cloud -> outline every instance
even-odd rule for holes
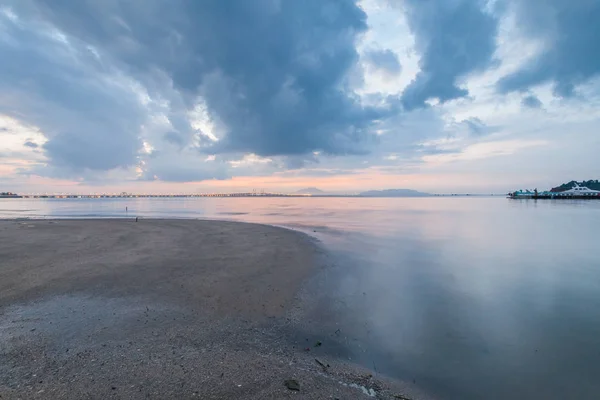
[[[370,65],[376,69],[381,70],[387,73],[392,75],[396,75],[400,73],[402,68],[398,58],[397,54],[392,51],[388,49],[383,50],[369,50],[365,52],[365,59]]]
[[[600,2],[593,0],[580,0],[576,1],[550,0],[542,2],[534,2],[527,0],[504,0],[507,12],[513,12],[523,35],[540,42],[542,47],[540,52],[515,71],[501,78],[497,84],[498,90],[502,93],[527,90],[535,86],[548,82],[553,84],[554,95],[561,97],[570,97],[574,95],[575,87],[600,74],[600,22]]]
[[[165,133],[163,137],[166,142],[176,145],[180,147],[184,146],[185,142],[181,135],[177,132],[172,131]]]
[[[263,156],[302,154],[316,150],[332,154],[360,153],[360,144],[369,137],[371,128],[386,110],[363,106],[347,85],[347,75],[359,58],[355,46],[358,37],[367,30],[366,15],[354,0],[324,2],[320,0],[290,1],[259,0],[250,2],[206,1],[190,1],[164,2],[156,0],[123,2],[97,2],[45,1],[28,2],[41,16],[69,36],[79,38],[120,63],[139,80],[153,68],[165,72],[190,103],[200,97],[211,118],[221,122],[222,134],[220,140],[207,146],[206,151],[212,153],[248,152]]]
[[[116,73],[104,67],[82,42],[67,38],[45,25],[39,25],[27,20],[11,18],[5,13],[0,13],[0,21],[4,40],[0,40],[0,52],[3,61],[0,65],[0,112],[31,125],[37,126],[48,139],[41,147],[54,164],[75,170],[90,169],[105,170],[134,164],[139,145],[138,126],[142,121],[142,112],[137,102],[132,98],[136,95],[127,88]]]
[[[527,95],[522,99],[521,103],[524,107],[538,109],[536,108],[540,108],[544,105],[542,103],[536,96],[532,95]]]
[[[38,148],[39,146],[39,145],[35,143],[30,140],[28,140],[24,142],[24,146],[34,149]]]
[[[208,180],[214,179],[219,180],[228,179],[232,177],[227,171],[226,166],[220,166],[216,168],[200,168],[196,165],[174,164],[170,162],[163,164],[154,164],[138,179],[143,180],[150,180],[148,181],[158,180],[174,182],[190,182]]]
[[[474,117],[473,118],[469,118],[462,121],[462,124],[466,125],[471,135],[478,136],[483,136],[497,131],[498,129],[497,127],[493,127],[489,126],[483,122],[480,118]]]
[[[442,103],[468,95],[468,90],[460,86],[460,79],[471,73],[484,70],[494,64],[493,56],[496,46],[495,42],[498,22],[495,16],[484,9],[485,2],[476,0],[435,1],[429,0],[405,0],[408,23],[415,37],[417,51],[421,57],[419,64],[421,70],[404,91],[402,97],[403,106],[408,110],[425,106],[427,100],[437,99]]]
[[[444,132],[439,113],[403,112],[398,95],[387,97],[377,92],[364,97],[356,94],[351,83],[361,72],[356,44],[367,31],[366,15],[354,0],[288,2],[257,0],[260,4],[236,3],[235,8],[225,1],[186,2],[141,1],[85,2],[27,0],[10,2],[15,18],[5,18],[2,26],[10,40],[1,43],[0,51],[10,59],[0,84],[10,94],[3,103],[0,97],[0,112],[16,111],[12,115],[38,127],[47,140],[41,147],[51,166],[43,174],[97,180],[96,171],[125,170],[131,179],[187,181],[194,179],[225,179],[233,175],[245,175],[306,168],[326,160],[331,169],[351,169],[359,165],[386,165],[414,158],[417,143]],[[459,30],[447,15],[483,18],[483,22],[493,21],[475,2],[462,1],[452,6],[443,5],[430,17],[427,5],[411,2],[408,15],[417,17],[412,26],[421,44],[423,73],[436,75],[435,81],[455,85],[460,76],[484,65],[479,56],[457,57],[449,74],[434,63],[438,46],[450,53],[465,49],[479,51],[480,42]],[[388,47],[362,53],[370,66],[395,75],[402,73],[398,55]],[[275,160],[268,165],[242,162],[250,154]],[[428,83],[422,102],[434,96],[447,99]],[[217,155],[217,162],[205,163],[206,155]],[[431,32],[428,24],[443,25],[438,32]],[[447,45],[465,39],[465,46]],[[434,118],[430,125],[419,118]],[[409,92],[421,84],[412,82]],[[446,43],[446,36],[455,38]]]
[[[521,140],[516,139],[512,140],[496,141],[477,143],[470,145],[458,152],[454,153],[431,155],[423,157],[428,161],[435,163],[443,163],[468,160],[487,159],[487,158],[510,155],[525,149],[538,147],[547,146],[549,142],[542,140]]]
[[[13,160],[22,173],[99,184],[103,181],[160,186],[154,180],[182,182],[277,174],[349,174],[366,169],[395,172],[426,167],[427,159],[446,159],[476,152],[478,159],[504,154],[479,144],[494,141],[558,139],[543,130],[526,128],[530,119],[522,108],[540,106],[530,87],[547,84],[534,92],[546,100],[550,85],[558,95],[569,95],[576,89],[590,101],[576,109],[566,103],[545,101],[548,111],[542,116],[553,127],[552,120],[597,120],[592,102],[598,90],[591,80],[596,74],[592,23],[581,18],[597,9],[593,0],[576,0],[571,9],[556,0],[532,5],[524,0],[367,0],[246,1],[137,0],[83,1],[55,0],[5,0],[0,11],[0,150],[21,157]],[[518,92],[504,97],[497,92]],[[523,57],[539,49],[532,59]],[[579,28],[572,20],[579,17]]]

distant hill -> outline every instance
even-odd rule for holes
[[[360,193],[359,196],[366,197],[424,197],[431,196],[431,194],[420,192],[414,190],[406,189],[388,189],[386,190],[373,190]]]
[[[578,182],[576,181],[571,181],[558,186],[551,189],[551,192],[562,192],[570,189],[574,187],[576,183],[581,186],[585,186],[593,190],[600,190],[600,184],[599,180],[589,180],[587,181]]]
[[[324,194],[325,192],[315,187],[308,187],[310,188],[305,188],[297,191],[294,193],[299,194]]]

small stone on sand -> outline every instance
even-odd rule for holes
[[[296,380],[292,379],[288,380],[287,379],[284,383],[285,385],[289,390],[298,391],[300,390],[300,386],[298,382]]]

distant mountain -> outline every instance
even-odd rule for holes
[[[308,187],[310,188],[305,188],[297,191],[294,193],[299,194],[324,194],[325,192],[315,187]]]
[[[585,186],[593,190],[600,190],[600,184],[599,180],[590,180],[586,181],[579,182],[575,181],[571,181],[551,189],[551,192],[562,192],[570,189],[574,187],[576,183],[581,186]]]
[[[431,194],[420,192],[414,190],[406,189],[388,189],[386,190],[373,190],[360,193],[359,196],[364,197],[424,197],[431,196]]]

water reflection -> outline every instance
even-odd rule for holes
[[[598,398],[600,383],[596,378],[600,372],[600,256],[597,247],[600,237],[600,202],[552,201],[512,201],[497,198],[365,199],[272,198],[258,199],[237,199],[11,200],[0,203],[0,217],[38,216],[143,217],[209,218],[230,219],[281,225],[305,231],[318,237],[335,256],[337,266],[328,273],[328,296],[335,318],[324,321],[342,329],[340,340],[354,359],[387,374],[410,380],[449,399],[521,399]]]

